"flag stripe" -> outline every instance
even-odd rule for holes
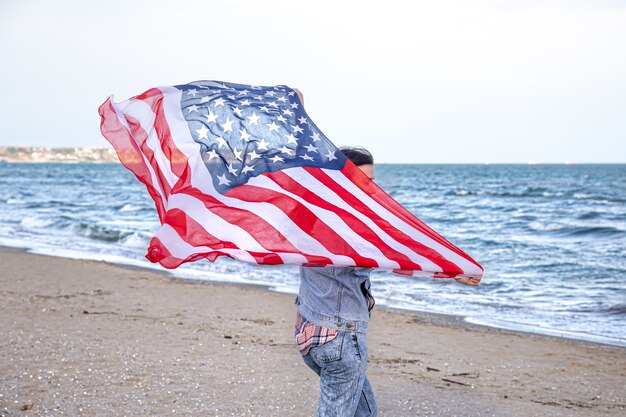
[[[300,251],[278,230],[272,225],[259,216],[248,210],[238,209],[233,210],[233,208],[225,205],[212,196],[204,194],[199,190],[194,188],[189,188],[184,191],[184,193],[197,199],[204,204],[206,208],[229,223],[238,225],[248,233],[267,251],[293,253],[292,260],[298,258],[300,263],[325,264],[329,264],[333,262],[327,257],[307,255],[306,252],[299,256]]]
[[[280,193],[290,200],[286,200],[285,206],[291,207],[291,199],[296,201],[311,212],[310,213],[320,220],[326,225],[338,236],[354,249],[357,254],[373,259],[378,259],[377,266],[381,267],[398,268],[398,263],[385,257],[381,250],[366,239],[354,231],[337,213],[310,203],[294,193],[289,189],[281,188],[279,184],[269,178],[270,172],[252,179],[247,184]],[[298,219],[302,214],[296,211]],[[273,199],[275,202],[279,199]],[[324,233],[322,236],[326,237]]]
[[[325,194],[325,187],[315,187],[316,193],[311,192],[310,189],[304,186],[304,182],[298,182],[284,172],[292,169],[268,174],[266,175],[284,189],[289,189],[293,193],[305,201],[310,205],[314,205],[337,215],[347,226],[362,238],[367,240],[370,245],[377,249],[380,255],[397,264],[389,267],[396,269],[421,269],[421,266],[413,262],[404,254],[397,251],[390,246],[373,230],[350,211],[339,207],[338,204],[332,204],[319,195]],[[336,199],[331,200],[337,203],[344,200]],[[300,168],[294,168],[293,171],[300,170]]]
[[[144,155],[141,151],[132,134],[125,118],[123,114],[109,98],[107,101],[100,106],[99,111],[102,119],[101,126],[101,130],[104,136],[111,142],[115,149],[122,164],[135,174],[139,181],[145,185],[155,204],[159,218],[163,219],[165,215],[165,209],[166,201],[162,190],[159,184],[155,173]]]
[[[356,197],[365,207],[369,207],[375,213],[400,231],[411,237],[414,241],[418,242],[433,251],[433,255],[439,254],[454,265],[452,272],[460,270],[459,274],[466,273],[471,274],[478,271],[474,264],[468,262],[465,258],[460,256],[455,252],[450,250],[445,246],[425,235],[420,233],[420,231],[395,215],[386,209],[386,206],[382,206],[376,201],[371,198],[370,194],[366,194],[353,182],[341,172],[323,169],[322,171],[335,181],[339,185],[344,188]],[[429,256],[430,259],[435,260]]]
[[[158,160],[157,153],[153,149],[155,146],[154,139],[149,137],[143,129],[140,122],[135,118],[127,113],[125,117],[133,135],[136,139],[143,153],[146,157],[152,169],[156,174],[158,183],[163,192],[166,199],[170,195],[173,182],[171,184],[166,173],[161,168],[163,162]],[[150,140],[152,144],[149,143]]]
[[[371,198],[379,204],[379,206],[384,207],[393,214],[395,214],[398,218],[411,225],[421,233],[427,236],[431,239],[464,259],[475,267],[478,267],[482,274],[482,267],[468,255],[420,220],[404,207],[393,199],[389,198],[383,190],[377,187],[377,191],[371,195]],[[360,174],[359,169],[353,164],[347,164],[346,168],[344,171],[344,177],[353,183],[357,185],[357,178],[363,178]]]
[[[410,248],[416,244],[413,239],[391,227],[388,222],[382,219],[366,207],[359,210],[360,204],[355,206],[354,202],[361,203],[354,196],[333,182],[329,183],[332,189],[306,170],[299,168],[292,168],[281,172],[292,178],[295,184],[301,184],[305,190],[315,190],[322,201],[334,202],[338,208],[350,213],[370,228],[374,234],[395,251],[419,267],[408,269],[426,269],[430,271],[441,271],[440,266]],[[324,173],[317,170],[315,172],[320,173],[323,179]],[[327,175],[328,181],[332,181]]]
[[[172,137],[170,128],[166,117],[164,108],[161,104],[163,97],[162,91],[155,89],[156,91],[149,96],[142,99],[151,109],[155,115],[155,121],[154,125],[165,155],[168,159],[173,173],[179,178],[187,179],[188,159],[186,155],[178,149]],[[185,180],[183,184],[179,184],[180,187],[187,185]]]
[[[398,241],[413,248],[414,252],[418,253],[422,257],[428,259],[437,266],[432,270],[437,271],[450,270],[456,273],[463,273],[463,271],[454,263],[447,259],[440,253],[430,246],[406,234],[398,224],[393,225],[364,200],[362,196],[357,197],[349,191],[331,177],[328,172],[321,170],[306,168],[304,170],[331,190],[336,193],[356,210],[368,217],[384,230],[389,230],[394,234],[394,238]],[[411,268],[398,268],[401,269],[413,269]],[[337,178],[342,174],[339,172]]]
[[[361,255],[341,236],[318,217],[308,208],[296,200],[284,194],[268,189],[250,185],[243,185],[229,191],[226,195],[242,200],[250,202],[263,202],[267,201],[281,209],[302,230],[322,244],[330,253],[337,254],[343,254],[352,260],[350,263],[342,266],[353,266],[358,265],[372,267],[378,266],[377,262],[372,259]],[[299,237],[296,235],[291,235],[292,242]]]

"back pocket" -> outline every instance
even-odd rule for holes
[[[336,337],[332,340],[322,345],[315,347],[311,349],[310,354],[318,363],[328,363],[340,360],[342,355],[342,348],[346,332],[339,332]]]

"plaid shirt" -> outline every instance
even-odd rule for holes
[[[334,339],[340,331],[326,327],[320,326],[308,321],[299,313],[298,313],[295,326],[295,336],[298,349],[303,356],[307,354],[312,347],[322,345]]]
[[[329,342],[335,338],[340,331],[333,329],[318,325],[308,321],[299,312],[296,317],[295,334],[296,342],[298,349],[303,356],[307,354],[312,347],[323,345],[325,343]],[[369,291],[365,290],[365,294],[368,302],[368,310],[371,311],[373,309],[375,302]]]

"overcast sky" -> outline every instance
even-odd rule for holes
[[[370,148],[378,162],[454,163],[511,162],[626,162],[626,1],[545,0],[541,1],[472,0],[296,1],[292,0],[164,1],[155,0],[61,1],[0,0],[0,146],[109,146],[99,132],[98,106],[112,93],[118,102],[156,86],[180,84],[205,79],[264,85],[286,84],[303,90],[308,114],[336,145],[359,144]]]

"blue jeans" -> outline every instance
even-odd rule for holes
[[[320,346],[312,347],[307,355],[303,356],[304,362],[320,376],[320,394],[317,417],[374,417],[377,413],[377,408],[372,388],[366,376],[367,362],[367,346],[365,333],[340,332],[334,339]]]

